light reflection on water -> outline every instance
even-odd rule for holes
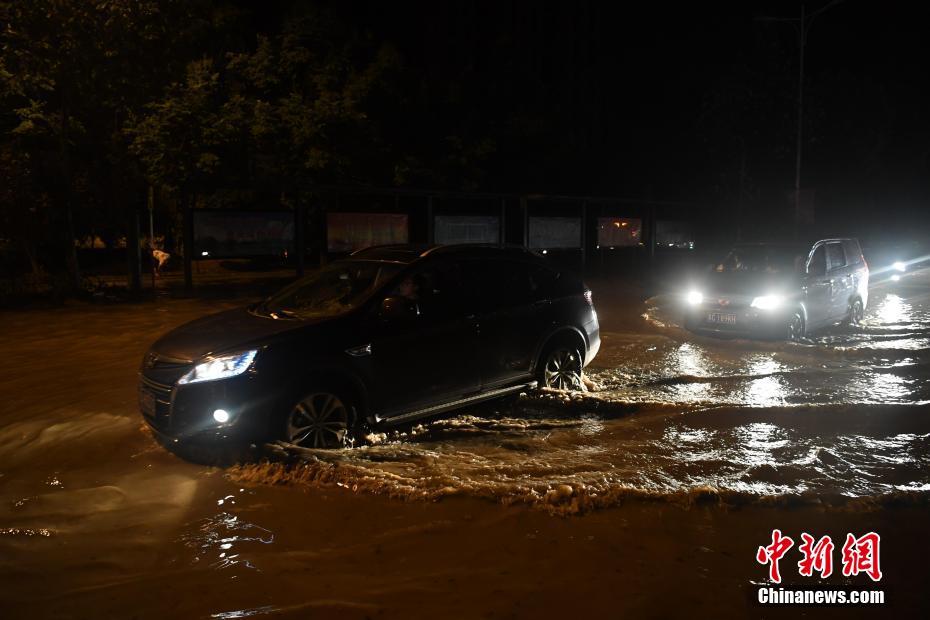
[[[784,367],[772,358],[760,356],[751,361],[748,368],[750,375],[763,375],[759,378],[750,380],[745,396],[748,406],[777,406],[785,403],[785,394],[782,384],[782,378],[771,375],[782,371]]]
[[[910,323],[914,320],[911,315],[911,306],[899,296],[895,294],[888,294],[880,303],[874,314],[875,318],[880,324],[891,325],[906,323]]]
[[[250,617],[261,614],[262,615],[276,611],[276,607],[269,605],[250,609],[236,610],[211,614],[210,618],[215,618],[219,620],[231,620]]]
[[[783,430],[774,425],[766,423],[753,423],[736,429],[735,435],[738,442],[737,447],[739,454],[736,462],[750,466],[757,466],[769,464],[775,464],[779,461],[774,456],[774,452],[787,445],[787,439]]]
[[[867,387],[869,395],[878,401],[887,402],[900,402],[908,399],[911,393],[910,386],[910,382],[902,376],[888,372],[883,373],[874,373],[868,376]]]
[[[237,567],[259,570],[242,554],[255,544],[268,545],[274,542],[274,533],[260,526],[243,520],[238,516],[224,511],[196,523],[194,531],[184,535],[181,539],[185,546],[194,550],[196,554],[191,561],[195,563],[200,562],[202,558],[208,560],[210,568],[225,569]],[[229,496],[217,501],[219,506],[230,501]]]

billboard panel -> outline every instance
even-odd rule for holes
[[[576,248],[581,248],[581,219],[569,217],[529,217],[529,247],[537,249]]]
[[[641,242],[642,224],[641,219],[637,218],[605,217],[598,217],[598,240],[597,244],[599,248],[606,248],[638,246]]]
[[[192,212],[194,239],[194,258],[228,258],[262,256],[282,256],[293,251],[295,222],[293,211],[197,210]]]
[[[407,214],[385,213],[327,213],[327,247],[330,252],[349,252],[376,245],[407,243],[409,238],[408,225],[408,218]]]
[[[694,245],[692,231],[690,223],[683,221],[660,220],[656,222],[656,244],[661,247],[670,247],[684,249],[693,249]]]
[[[445,244],[484,243],[500,243],[500,222],[498,216],[450,216],[440,215],[435,217],[434,235],[436,243]]]

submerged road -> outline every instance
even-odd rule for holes
[[[745,616],[747,583],[762,576],[752,556],[773,527],[804,529],[884,528],[891,577],[912,605],[919,605],[918,585],[929,575],[911,549],[930,543],[925,531],[930,480],[930,274],[918,271],[897,282],[876,282],[862,326],[834,328],[798,344],[700,338],[680,329],[676,298],[626,299],[609,289],[595,289],[604,346],[588,372],[598,389],[579,394],[527,394],[515,403],[487,405],[376,436],[365,448],[327,453],[289,450],[299,464],[262,463],[223,470],[187,463],[161,449],[148,434],[136,409],[136,372],[143,353],[159,333],[232,303],[165,300],[154,305],[84,306],[4,314],[0,333],[6,349],[0,363],[0,593],[5,617],[432,617],[456,608],[464,618],[497,613],[519,617],[578,610],[663,615],[697,609],[720,616]],[[683,585],[677,599],[660,596],[671,578]],[[550,513],[583,515],[565,520]]]

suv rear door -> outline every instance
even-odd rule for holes
[[[553,328],[553,307],[548,280],[555,280],[555,274],[544,266],[534,263],[515,260],[479,260],[477,265],[482,283],[479,313],[482,389],[492,389],[530,378],[540,340]]]
[[[831,285],[830,320],[835,321],[845,316],[848,311],[849,301],[854,290],[852,278],[847,262],[845,250],[841,241],[827,241],[826,246],[827,268],[827,277]]]
[[[807,262],[806,269],[807,274],[805,280],[805,305],[807,313],[807,328],[811,330],[819,327],[827,322],[831,313],[831,285],[827,273],[826,247],[824,242],[818,242],[814,247]]]
[[[868,297],[868,279],[869,275],[868,268],[865,262],[860,245],[857,239],[844,239],[843,243],[849,268],[849,273],[851,277],[851,298],[858,297],[862,302],[863,308],[867,305]]]

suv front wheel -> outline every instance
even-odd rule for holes
[[[284,426],[284,438],[287,442],[304,447],[326,449],[352,447],[355,443],[358,434],[357,411],[348,398],[325,389],[312,390],[292,407],[286,418]]]
[[[804,321],[800,313],[796,312],[789,318],[786,331],[786,336],[789,341],[799,341],[804,337],[805,333]]]

